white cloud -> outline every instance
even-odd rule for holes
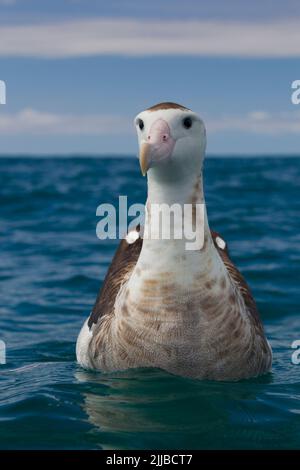
[[[96,114],[86,115],[59,114],[43,112],[32,109],[25,109],[14,114],[10,113],[0,113],[0,135],[93,135],[104,135],[122,134],[132,132],[133,128],[133,124],[132,120],[119,116]]]
[[[235,21],[189,20],[175,21],[163,20],[94,18],[94,19],[73,20],[41,24],[0,26],[0,56],[22,56],[46,58],[56,58],[81,57],[95,55],[125,55],[134,56],[167,55],[222,56],[243,57],[300,57],[300,19],[275,19],[268,21]]]
[[[47,113],[32,109],[25,109],[15,113],[0,113],[0,135],[112,135],[129,134],[133,132],[133,122],[131,117],[101,114],[88,114],[84,115],[64,114]],[[221,131],[240,131],[252,134],[278,135],[281,134],[300,134],[300,111],[296,111],[273,113],[257,110],[244,115],[224,115],[204,118],[209,135]]]
[[[271,113],[264,111],[254,111],[244,115],[226,115],[218,117],[208,118],[206,121],[206,126],[209,133],[216,133],[220,131],[242,131],[248,133],[273,135],[286,134],[300,134],[300,111],[281,112],[277,113]]]

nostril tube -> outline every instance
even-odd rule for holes
[[[141,154],[140,161],[143,163],[145,159],[144,156],[146,155],[148,164],[147,168],[149,168],[157,163],[170,158],[175,144],[175,140],[172,136],[168,123],[162,119],[158,119],[153,122],[150,128],[147,132],[145,136],[146,142],[144,142],[141,148]],[[143,167],[142,163],[140,167]]]
[[[173,142],[173,141],[172,137],[170,133],[170,129],[168,123],[162,119],[158,119],[152,124],[150,129],[146,135],[147,135],[146,139],[148,143],[154,146],[157,148],[161,145],[165,148]]]

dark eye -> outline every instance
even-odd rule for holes
[[[142,130],[144,129],[144,124],[143,120],[139,119],[138,121],[138,125],[141,131]]]
[[[190,117],[186,117],[183,121],[183,125],[186,129],[190,129],[192,126],[192,119]]]

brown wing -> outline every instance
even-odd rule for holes
[[[98,322],[99,318],[108,313],[113,312],[116,297],[124,279],[133,269],[139,257],[141,250],[143,241],[140,236],[135,242],[130,244],[124,238],[120,243],[118,248],[114,256],[96,300],[91,314],[88,321],[89,328]],[[139,226],[135,228],[140,233],[140,228]]]
[[[249,312],[257,325],[260,325],[260,319],[258,310],[250,288],[246,282],[244,278],[240,272],[236,267],[230,258],[226,242],[224,240],[219,233],[211,230],[211,233],[214,244],[228,272],[229,275],[237,289],[239,290],[244,300],[246,306]],[[218,237],[224,244],[224,248],[221,248],[218,244]]]

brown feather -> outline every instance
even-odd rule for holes
[[[260,316],[254,299],[251,291],[243,276],[234,264],[230,258],[227,246],[227,242],[224,249],[221,249],[216,242],[216,238],[218,237],[224,240],[218,232],[211,230],[211,234],[216,248],[224,264],[231,279],[236,287],[240,292],[242,296],[248,311],[251,315],[256,324],[261,326]]]
[[[159,103],[148,108],[147,107],[147,111],[154,111],[170,109],[180,109],[184,111],[190,110],[187,108],[179,104],[171,102],[161,102],[163,103]]]
[[[105,278],[101,289],[100,289],[91,314],[88,321],[89,328],[98,322],[99,318],[108,313],[113,312],[116,297],[124,279],[133,269],[139,257],[142,246],[142,238],[139,237],[134,243],[130,244],[124,239],[121,241],[112,261]],[[136,230],[139,232],[140,228],[136,226]]]
[[[140,236],[134,243],[130,244],[124,239],[121,241],[112,261],[103,283],[102,287],[99,291],[98,295],[88,322],[89,329],[98,322],[99,318],[106,314],[113,313],[116,297],[125,278],[128,278],[135,266],[139,257],[143,244],[143,240]],[[223,239],[217,232],[211,230],[211,235],[215,246],[224,264],[231,279],[236,287],[240,292],[244,300],[245,304],[257,327],[262,330],[262,326],[256,304],[249,287],[244,278],[232,261],[229,256],[227,245],[223,250],[219,247],[216,241],[217,236]],[[135,229],[140,232],[140,226]]]

